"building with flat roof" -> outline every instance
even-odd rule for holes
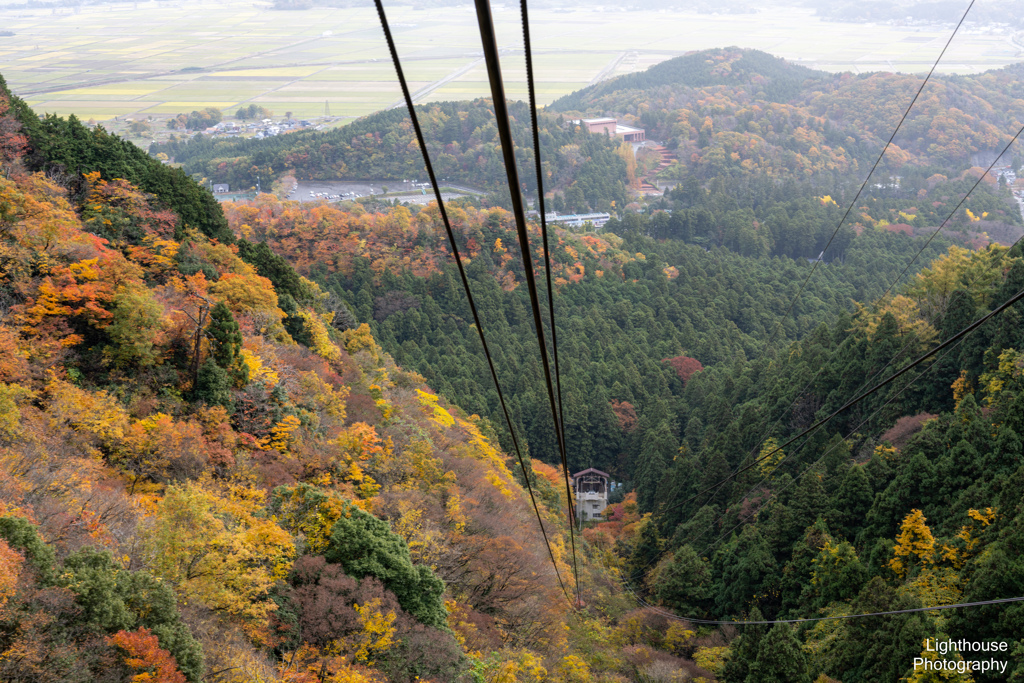
[[[626,142],[643,142],[645,139],[645,130],[640,128],[629,126],[619,123],[613,118],[607,117],[603,118],[584,119],[573,122],[580,125],[586,130],[591,133],[606,133],[612,136],[623,138]]]
[[[610,213],[601,213],[567,214],[545,213],[545,221],[550,224],[557,223],[572,227],[582,227],[585,223],[590,222],[596,227],[601,227],[611,219]]]
[[[590,133],[607,133],[611,135],[615,135],[617,124],[616,118],[594,118],[592,119],[583,119],[577,122]]]

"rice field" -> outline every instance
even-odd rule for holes
[[[166,0],[50,10],[0,9],[0,25],[16,34],[0,38],[0,75],[37,110],[94,119],[164,117],[212,106],[229,113],[240,105],[257,104],[282,115],[287,111],[304,118],[329,113],[342,119],[364,115],[399,103],[400,94],[373,6],[274,12],[268,4],[228,0],[215,4],[184,0]],[[657,11],[590,8],[570,11],[532,10],[531,24],[539,102],[544,104],[599,79],[639,70],[691,50],[734,45],[760,49],[818,69],[861,72],[878,70],[925,71],[941,50],[951,28],[932,29],[821,22],[807,9],[772,7],[755,14],[719,16]],[[472,6],[426,10],[398,5],[387,7],[408,79],[420,102],[472,98],[489,93]],[[977,72],[1022,60],[1024,53],[1011,35],[974,27],[956,38],[939,70],[964,73]],[[519,11],[495,6],[495,19],[509,96],[526,97]]]

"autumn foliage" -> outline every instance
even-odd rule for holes
[[[177,668],[177,664],[169,652],[161,648],[157,637],[153,635],[149,629],[142,628],[137,631],[130,632],[120,631],[107,639],[108,643],[115,646],[122,651],[124,664],[135,673],[130,678],[131,683],[186,683],[185,677]]]
[[[474,657],[513,645],[540,660],[564,648],[565,603],[524,492],[484,422],[446,402],[384,353],[365,324],[346,329],[324,291],[300,275],[315,262],[348,269],[353,257],[372,256],[376,275],[404,265],[428,276],[446,256],[432,213],[343,214],[327,207],[300,208],[264,197],[250,207],[227,207],[240,233],[293,254],[297,268],[260,248],[249,251],[180,227],[179,217],[125,179],[86,171],[75,196],[52,177],[29,173],[20,160],[27,140],[1,103],[4,174],[0,174],[0,502],[0,677],[10,680],[64,681],[76,667],[94,680],[161,683],[259,681],[461,681]],[[501,211],[460,215],[467,238],[480,237],[489,219],[508,224]],[[569,574],[561,523],[545,508],[561,574]]]
[[[675,370],[675,371],[684,384],[689,381],[693,374],[703,370],[703,365],[696,359],[685,356],[679,356],[663,360]]]
[[[385,272],[397,273],[407,270],[417,278],[428,278],[441,272],[451,257],[440,215],[434,203],[414,215],[408,208],[399,206],[382,213],[371,213],[356,205],[346,209],[331,205],[282,201],[269,194],[261,194],[254,202],[242,204],[225,203],[225,212],[232,228],[240,238],[268,243],[275,251],[289,254],[289,259],[299,273],[308,275],[314,267],[324,273],[354,274],[357,260],[367,259],[374,278],[379,281]],[[484,257],[504,290],[511,291],[522,282],[521,262],[511,213],[499,208],[480,210],[469,207],[445,207],[460,241],[459,249],[469,261]],[[564,283],[581,281],[585,275],[584,260],[592,260],[601,272],[620,273],[622,265],[635,258],[620,249],[621,241],[614,236],[575,235],[568,231],[554,230],[558,237],[553,245],[554,277]],[[384,298],[375,304],[374,314],[379,321],[397,310],[406,310],[411,304]],[[533,225],[530,232],[539,239],[539,228]],[[536,254],[538,269],[544,266]]]

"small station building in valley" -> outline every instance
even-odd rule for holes
[[[594,468],[589,468],[572,475],[576,500],[576,514],[578,519],[582,521],[598,520],[602,519],[603,513],[608,504],[609,486],[610,475]]]

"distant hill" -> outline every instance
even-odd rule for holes
[[[794,179],[797,183],[810,183],[832,194],[862,176],[856,170],[871,168],[922,83],[922,75],[888,73],[832,74],[809,69],[758,51],[728,48],[702,51],[664,62],[641,73],[624,75],[556,100],[549,108],[564,115],[609,116],[645,128],[647,139],[660,141],[670,153],[667,159],[651,156],[647,165],[638,156],[639,174],[662,182],[683,181],[692,175],[706,184],[717,176],[731,181],[759,176]],[[935,75],[921,94],[886,153],[880,172],[889,177],[916,175],[958,177],[1003,147],[1024,120],[1019,93],[1024,86],[1024,67],[1018,64],[976,75]],[[1024,160],[1018,156],[1004,160],[1019,169]]]
[[[790,63],[761,51],[731,47],[719,49],[705,50],[664,61],[642,72],[627,74],[593,85],[560,98],[550,105],[549,109],[556,111],[583,110],[590,103],[604,95],[621,90],[643,90],[660,86],[685,86],[695,88],[720,85],[754,86],[754,92],[763,92],[764,99],[775,102],[785,102],[796,96],[808,80],[821,81],[828,79],[830,74]]]

